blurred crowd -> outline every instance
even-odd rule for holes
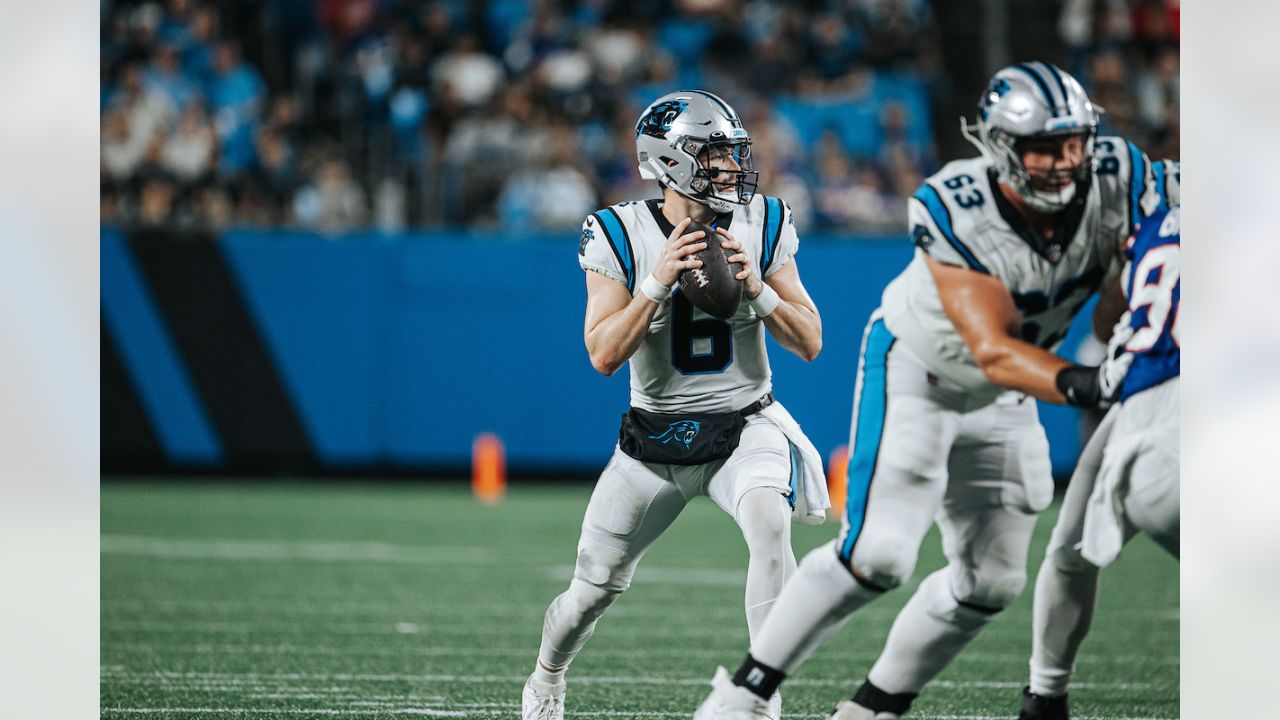
[[[661,0],[639,3],[610,0],[252,0],[104,1],[101,30],[101,214],[103,222],[179,227],[290,226],[334,232],[358,228],[483,227],[515,230],[576,228],[586,214],[608,203],[659,196],[657,184],[640,180],[634,163],[634,124],[651,99],[683,87],[711,88],[736,106],[753,136],[762,192],[787,198],[802,230],[896,234],[905,223],[905,203],[923,177],[937,168],[930,86],[940,75],[939,35],[927,0],[838,0],[792,3],[773,0]],[[1166,0],[1068,0],[1060,28],[1074,64],[1114,130],[1177,150],[1177,15]]]

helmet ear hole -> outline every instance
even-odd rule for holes
[[[663,156],[659,158],[667,167],[674,167],[680,164],[679,161],[666,156]]]

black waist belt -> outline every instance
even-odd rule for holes
[[[755,414],[775,403],[775,398],[772,392],[769,392],[751,404],[740,410],[740,413],[745,417]]]

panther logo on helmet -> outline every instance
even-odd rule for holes
[[[687,108],[687,102],[680,100],[671,100],[654,104],[636,125],[636,136],[643,134],[660,139],[665,137],[675,119]]]

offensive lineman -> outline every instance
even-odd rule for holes
[[[1124,379],[1119,404],[1111,409],[1086,447],[1074,473],[1035,584],[1030,685],[1025,689],[1019,720],[1068,720],[1067,688],[1081,642],[1087,634],[1097,598],[1099,570],[1114,561],[1123,545],[1141,530],[1177,558],[1180,550],[1179,448],[1180,429],[1179,404],[1180,350],[1177,324],[1180,304],[1180,207],[1174,207],[1145,219],[1126,251],[1128,262],[1121,276],[1128,314],[1119,326],[1112,345],[1123,344],[1132,362]]]
[[[618,446],[597,483],[584,516],[574,576],[568,588],[547,609],[537,663],[523,690],[523,720],[563,719],[566,669],[592,634],[597,620],[629,585],[639,559],[695,495],[707,495],[736,520],[750,550],[745,596],[749,635],[754,637],[795,564],[789,522],[821,523],[829,506],[820,456],[785,409],[773,399],[764,330],[766,326],[780,344],[808,361],[821,349],[821,317],[802,284],[794,258],[799,242],[785,202],[755,194],[758,176],[750,161],[751,139],[733,108],[711,93],[691,89],[662,96],[645,110],[635,128],[640,175],[662,183],[663,201],[624,202],[593,214],[585,220],[579,252],[588,290],[584,336],[593,367],[609,376],[630,360],[631,409],[624,417]],[[702,232],[685,233],[691,219],[717,228],[746,282],[743,303],[727,322],[700,312],[674,286],[681,271],[702,265],[690,255],[706,247]],[[780,695],[767,702],[769,718],[780,716]]]
[[[1176,168],[1166,163],[1153,166],[1136,146],[1117,137],[1095,137],[1099,115],[1076,80],[1053,65],[1032,61],[996,72],[979,102],[978,141],[966,123],[963,134],[982,149],[982,157],[951,162],[923,183],[910,204],[909,223],[917,252],[905,271],[889,284],[864,334],[855,395],[846,513],[839,538],[807,554],[732,680],[721,667],[696,718],[759,718],[762,703],[851,613],[905,582],[913,573],[920,545],[932,522],[939,524],[949,565],[927,577],[897,617],[880,656],[852,700],[839,702],[832,720],[895,720],[905,713],[918,694],[1024,587],[1026,556],[1037,513],[1050,504],[1053,490],[1047,441],[1031,398],[1092,408],[1109,400],[1120,383],[1112,365],[1081,367],[1053,354],[1082,304],[1121,271],[1121,249],[1133,226],[1178,192]]]

